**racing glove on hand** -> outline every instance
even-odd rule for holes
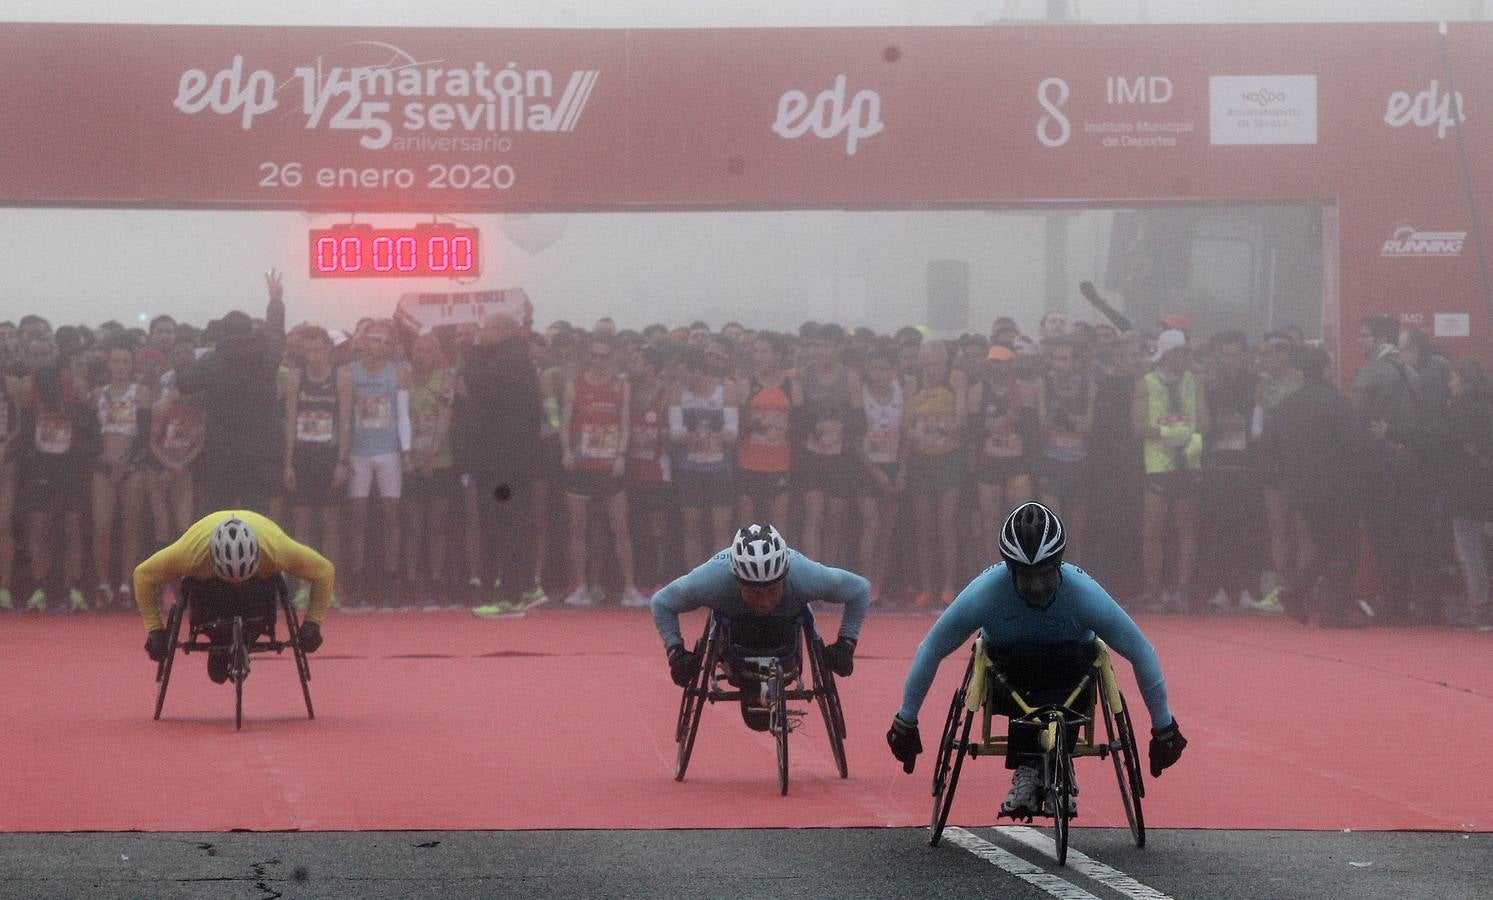
[[[678,687],[688,687],[692,684],[699,672],[702,662],[699,655],[686,650],[682,644],[670,648],[668,652],[669,666],[672,680]]]
[[[169,636],[166,629],[162,628],[149,631],[145,645],[145,649],[150,659],[156,662],[162,662],[166,660],[169,654]]]
[[[903,771],[908,774],[913,773],[917,755],[923,751],[918,726],[914,723],[907,723],[898,716],[894,716],[893,723],[887,734],[887,741],[895,758],[903,764]]]
[[[1153,728],[1149,749],[1150,773],[1152,778],[1158,778],[1162,771],[1175,764],[1179,759],[1188,742],[1182,735],[1175,719],[1165,728],[1157,729]]]
[[[304,653],[313,653],[322,645],[323,641],[319,624],[311,621],[301,623],[298,634],[299,643]]]
[[[825,647],[823,651],[823,658],[827,666],[837,677],[849,677],[853,671],[853,655],[858,642],[852,638],[841,636],[832,644]]]

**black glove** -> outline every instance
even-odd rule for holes
[[[1188,742],[1182,735],[1174,718],[1171,724],[1164,728],[1158,729],[1153,728],[1149,749],[1150,773],[1152,778],[1158,778],[1162,771],[1174,765],[1180,758]]]
[[[914,723],[907,723],[898,716],[894,716],[893,723],[887,734],[887,741],[893,754],[903,765],[903,771],[908,774],[913,773],[917,755],[923,751],[918,726]]]
[[[824,660],[829,669],[838,677],[849,677],[853,671],[853,655],[858,642],[852,638],[841,636],[832,644],[825,647],[823,653]]]
[[[315,622],[305,621],[300,625],[298,636],[300,647],[304,653],[313,653],[322,645],[323,641],[319,624]]]
[[[167,630],[163,628],[150,630],[145,645],[145,649],[150,659],[156,662],[164,662],[169,654],[169,636]]]
[[[699,672],[702,662],[699,655],[685,649],[683,645],[676,645],[668,650],[668,659],[672,681],[679,687],[689,687],[694,681]]]

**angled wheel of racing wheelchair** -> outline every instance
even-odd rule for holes
[[[1109,755],[1112,760],[1133,842],[1137,848],[1144,848],[1146,840],[1142,801],[1144,790],[1139,753],[1125,700],[1117,691],[1101,690],[1100,697]]]
[[[290,600],[287,588],[282,577],[275,587],[275,605],[283,616],[289,633],[285,641],[276,640],[274,620],[270,621],[268,629],[251,642],[246,637],[246,618],[242,615],[190,625],[187,640],[182,642],[180,634],[191,601],[185,588],[167,615],[168,649],[166,658],[157,665],[156,679],[159,685],[153,719],[160,720],[177,652],[225,652],[229,655],[228,674],[235,688],[235,729],[241,729],[243,685],[250,671],[249,661],[252,653],[274,652],[278,654],[287,648],[291,649],[309,719],[314,719],[314,710],[309,691],[310,672],[308,659],[299,642],[299,618]],[[227,644],[216,644],[203,635],[214,626],[230,628],[230,638]]]
[[[720,652],[720,635],[715,613],[711,611],[704,633],[695,646],[695,653],[701,657],[702,663],[693,683],[684,688],[676,728],[676,741],[677,745],[675,780],[681,782],[687,771],[703,708],[710,699],[711,681]]]
[[[932,784],[933,806],[929,846],[938,846],[950,811],[964,758],[969,749],[969,740],[976,709],[967,702],[978,651],[978,645],[972,649],[960,688],[954,693],[938,745]]]
[[[807,647],[810,666],[810,686],[825,723],[826,730],[839,777],[843,779],[848,777],[848,766],[844,744],[846,729],[835,676],[824,660],[825,643],[814,631],[811,623],[806,621],[803,626],[804,639]]]
[[[768,680],[768,693],[770,706],[769,727],[775,738],[780,795],[787,796],[789,779],[788,770],[788,737],[792,727],[789,720],[785,674],[780,662],[776,661],[770,665]]]

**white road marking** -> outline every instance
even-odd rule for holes
[[[1118,870],[1083,854],[1070,846],[1067,853],[1067,863],[1075,870],[1135,900],[1174,900],[1170,896],[1146,885]],[[996,828],[997,833],[1007,836],[1056,860],[1056,847],[1053,837],[1026,826],[1002,826]]]
[[[1056,875],[1047,872],[1041,868],[957,826],[949,826],[943,830],[943,839],[962,847],[978,857],[1062,900],[1101,900],[1097,896]]]

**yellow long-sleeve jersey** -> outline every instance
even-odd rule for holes
[[[164,628],[158,595],[161,588],[169,581],[184,577],[206,580],[215,578],[209,559],[209,540],[214,528],[231,517],[241,519],[253,529],[260,545],[260,561],[256,577],[265,577],[283,573],[311,581],[311,596],[305,621],[322,623],[329,606],[334,584],[334,567],[331,562],[311,548],[295,541],[270,519],[251,511],[225,510],[208,514],[190,526],[178,540],[154,554],[135,568],[133,576],[134,593],[146,630]]]

